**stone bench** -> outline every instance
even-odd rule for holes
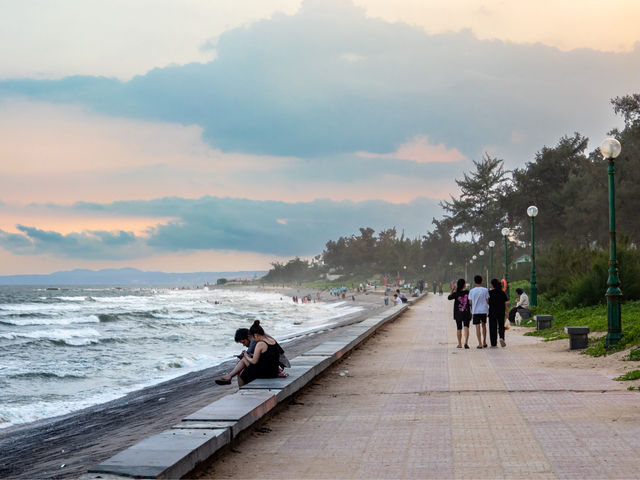
[[[553,319],[553,315],[536,315],[535,314],[534,319],[536,323],[536,330],[541,330],[551,328]]]
[[[570,350],[579,349],[585,349],[588,345],[588,339],[589,327],[583,326],[566,326],[565,331],[570,337]]]
[[[524,310],[519,310],[518,312],[520,315],[522,319],[530,319],[531,312],[530,309],[522,309]]]

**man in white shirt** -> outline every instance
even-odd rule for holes
[[[515,317],[516,313],[519,313],[524,310],[530,310],[529,299],[526,293],[521,288],[517,288],[516,292],[519,296],[516,306],[510,310],[509,315],[509,319],[510,323],[515,322]]]
[[[481,349],[487,347],[487,323],[489,294],[488,289],[482,286],[483,278],[479,275],[474,276],[474,282],[475,286],[469,291],[469,302],[471,307],[472,317],[472,322],[476,327],[476,333],[479,344],[477,348]]]
[[[401,299],[398,295],[399,294],[394,294],[393,300],[394,298],[394,304],[396,305],[400,305],[402,304],[402,300]]]

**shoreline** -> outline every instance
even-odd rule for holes
[[[169,428],[190,413],[235,390],[237,386],[221,387],[214,384],[214,379],[229,371],[235,363],[233,359],[205,369],[193,372],[129,393],[117,399],[63,415],[0,429],[0,449],[3,453],[0,469],[0,478],[75,478],[85,473],[90,466],[96,464],[144,438]],[[292,338],[285,336],[281,341],[289,358],[293,358],[338,334],[344,326],[364,320],[385,307],[382,302],[383,289],[376,292],[358,293],[354,305],[364,308],[359,312],[335,319],[330,324],[311,329],[317,331],[294,334]],[[284,296],[289,294],[302,296],[305,292],[315,294],[317,290],[284,286],[272,288]],[[260,286],[225,286],[236,290],[268,290]],[[326,292],[322,302],[352,302],[348,299],[327,297]]]

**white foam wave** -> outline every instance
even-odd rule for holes
[[[94,343],[98,343],[100,335],[95,329],[87,328],[89,329],[63,329],[41,330],[26,332],[13,332],[0,334],[0,338],[12,340],[22,338],[37,340],[45,340],[61,342],[74,346],[79,346],[88,345]]]
[[[83,317],[75,317],[31,318],[5,318],[1,320],[2,323],[20,326],[47,325],[68,325],[75,324],[98,323],[101,321],[97,315],[90,315]]]
[[[14,314],[17,313],[26,314],[44,312],[65,312],[78,311],[83,309],[83,307],[77,303],[71,304],[64,304],[56,303],[58,304],[46,303],[24,303],[20,304],[4,304],[0,305],[0,315]]]
[[[60,296],[56,297],[53,297],[65,301],[80,302],[87,300],[87,296]]]

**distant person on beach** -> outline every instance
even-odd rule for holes
[[[441,282],[439,282],[438,290],[439,294],[439,296],[442,296],[443,294],[443,283]]]
[[[433,283],[433,294],[435,295],[437,292],[437,283],[435,280]]]
[[[471,314],[468,300],[469,292],[466,288],[466,281],[463,279],[459,279],[456,286],[453,287],[448,298],[450,300],[454,300],[453,315],[456,322],[458,343],[457,348],[462,348],[462,332],[464,328],[464,348],[468,350],[469,326],[471,318]]]
[[[263,331],[262,335],[270,341],[274,341],[278,351],[278,374],[275,376],[288,376],[283,369],[291,366],[281,346],[276,342],[274,338],[266,334],[259,325],[259,321],[256,320],[250,329],[242,328],[236,330],[234,339],[236,343],[240,343],[248,349],[237,356],[240,360],[231,372],[225,376],[215,380],[218,385],[227,385],[231,383],[231,379],[237,375],[241,375],[247,366],[246,359],[250,359],[254,356],[256,348],[259,342],[255,335],[251,330],[257,325]],[[241,377],[238,377],[238,383],[242,387],[241,381]],[[269,378],[267,377],[255,377],[258,378]]]
[[[474,276],[474,282],[475,286],[469,291],[469,300],[471,308],[472,317],[472,321],[476,328],[476,333],[478,341],[478,349],[487,348],[486,338],[487,340],[487,323],[489,294],[488,289],[482,286],[483,278],[479,275]]]
[[[517,288],[516,291],[518,298],[516,306],[509,311],[509,321],[514,324],[515,318],[516,313],[519,313],[524,310],[529,310],[529,299],[527,295],[522,288]]]
[[[500,281],[497,279],[492,279],[490,283],[491,284],[491,288],[489,292],[489,333],[491,346],[492,348],[497,347],[497,338],[499,335],[501,347],[506,347],[505,336],[505,323],[508,300],[506,295],[502,288]]]

